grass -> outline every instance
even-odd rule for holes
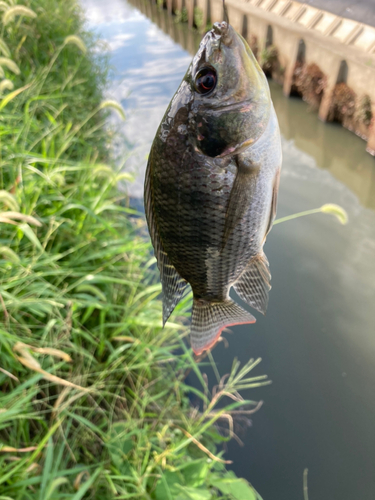
[[[249,415],[257,408],[256,402],[243,400],[238,391],[268,383],[263,376],[250,376],[260,360],[251,360],[242,368],[235,360],[230,376],[221,379],[210,394],[203,374],[184,341],[186,330],[179,322],[161,330],[160,286],[154,271],[154,260],[143,222],[128,206],[127,197],[116,188],[120,180],[128,177],[111,159],[109,149],[112,133],[105,124],[106,110],[111,107],[123,114],[117,103],[103,101],[107,63],[95,48],[95,38],[84,31],[82,17],[75,0],[31,0],[23,4],[30,12],[0,1],[3,16],[0,25],[0,49],[9,62],[0,61],[3,71],[0,107],[0,500],[99,499],[210,500],[218,497],[229,500],[253,500],[260,497],[246,481],[227,471],[218,445],[231,437],[233,418]],[[187,372],[194,370],[202,388],[194,390],[185,383]],[[192,394],[201,401],[199,407],[193,408],[188,397]],[[227,425],[227,434],[220,435],[215,424]],[[183,317],[187,302],[176,312]]]

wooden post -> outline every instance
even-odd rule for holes
[[[324,122],[327,120],[328,114],[332,103],[333,91],[338,79],[341,63],[340,59],[333,62],[330,73],[326,75],[327,77],[327,85],[324,91],[322,100],[319,109],[319,118]]]
[[[187,6],[188,16],[188,24],[189,28],[192,28],[194,24],[194,14],[195,0],[187,0],[186,2]]]
[[[202,12],[202,24],[201,29],[203,29],[204,30],[209,20],[209,0],[197,0],[197,6]]]
[[[223,21],[223,5],[222,0],[210,0],[210,6],[211,18],[210,20],[212,24]]]
[[[183,1],[184,0],[173,0],[173,6],[172,8],[174,12],[178,11],[181,12],[184,6]]]
[[[288,60],[288,62],[285,69],[285,73],[283,85],[283,92],[286,97],[290,96],[292,86],[294,70],[296,64],[298,59],[300,40],[296,38],[293,48],[291,52],[291,56]]]

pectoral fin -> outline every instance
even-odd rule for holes
[[[252,258],[242,274],[233,286],[238,296],[249,305],[263,314],[265,314],[267,308],[269,295],[271,275],[269,271],[268,261],[264,253],[262,253]]]
[[[229,237],[234,229],[245,215],[249,207],[252,198],[253,198],[256,187],[259,168],[258,166],[245,161],[243,155],[239,154],[235,158],[237,166],[237,171],[235,180],[231,192],[227,209],[222,244],[222,249],[224,249]]]
[[[161,250],[158,259],[158,265],[160,272],[162,286],[163,300],[163,327],[167,321],[186,290],[187,282],[182,278],[180,276],[174,267],[170,262],[166,253]]]

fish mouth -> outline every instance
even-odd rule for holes
[[[221,42],[228,46],[232,41],[233,36],[232,38],[233,28],[225,21],[221,21],[223,22],[215,22],[211,31],[212,35],[214,35],[217,40],[219,38]]]
[[[229,25],[224,21],[222,22],[218,22],[214,23],[213,27],[213,31],[218,34],[221,35],[225,35],[228,31]]]

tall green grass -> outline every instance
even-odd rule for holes
[[[178,322],[161,329],[160,285],[154,278],[154,261],[142,218],[133,217],[125,196],[116,189],[120,180],[129,177],[114,165],[108,151],[112,133],[105,125],[105,110],[112,107],[122,114],[118,104],[102,101],[107,64],[95,49],[95,38],[84,31],[82,17],[75,0],[31,0],[24,5],[31,11],[19,9],[10,1],[1,1],[0,49],[8,61],[0,60],[3,71],[0,106],[0,499],[20,500],[77,499],[85,498],[110,499],[205,500],[217,498],[244,500],[260,498],[250,485],[227,470],[218,445],[233,435],[233,418],[253,413],[257,404],[242,399],[239,391],[266,383],[265,377],[251,377],[251,371],[260,360],[251,360],[242,368],[235,360],[230,376],[221,379],[212,394],[184,339],[187,330]],[[194,370],[202,387],[194,390],[185,383],[187,372]],[[227,436],[220,435],[214,425],[219,422],[227,427]],[[192,392],[201,404],[193,409],[188,397]],[[176,313],[183,316],[185,303]]]

